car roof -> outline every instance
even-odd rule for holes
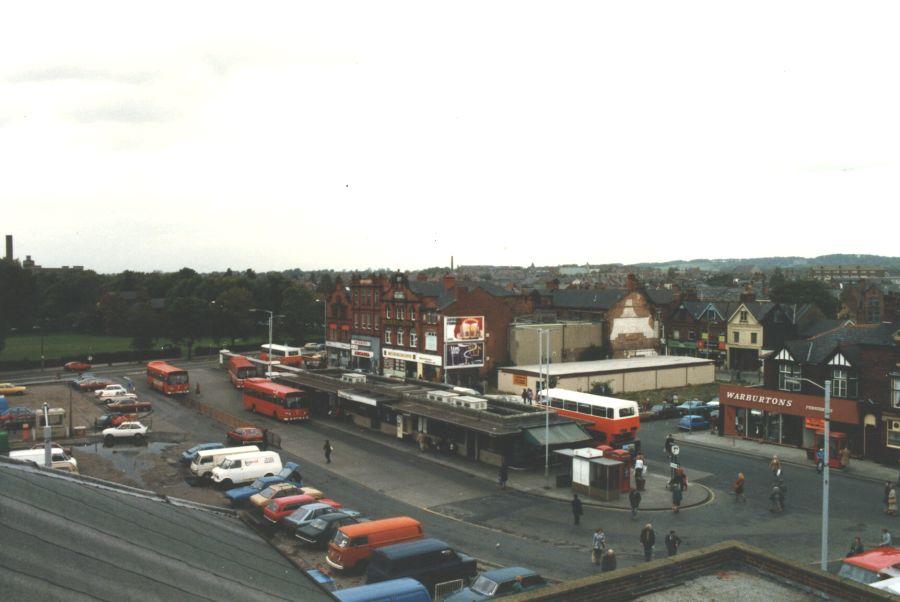
[[[432,538],[424,538],[416,540],[390,545],[378,549],[376,553],[390,559],[400,559],[425,553],[441,551],[442,550],[451,549],[451,546],[444,541]]]
[[[411,517],[401,516],[382,519],[354,525],[349,525],[341,528],[347,536],[352,537],[358,535],[362,535],[382,529],[389,529],[404,526],[417,526],[421,527],[421,523]]]
[[[296,488],[296,484],[285,482],[279,482],[277,483],[272,483],[268,488],[276,491],[280,491],[286,489]]]
[[[517,566],[489,570],[481,574],[483,576],[494,581],[500,582],[512,580],[519,576],[525,577],[532,576],[540,576],[535,570]]]
[[[296,502],[302,502],[308,500],[312,503],[315,499],[305,494],[299,494],[297,495],[287,496],[279,498],[272,500],[272,503],[276,503],[276,504],[281,506],[290,504]]]
[[[886,546],[873,549],[844,559],[845,563],[854,565],[868,570],[877,572],[894,566],[900,564],[900,549]]]

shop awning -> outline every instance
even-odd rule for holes
[[[586,441],[592,438],[582,427],[574,423],[564,423],[549,426],[549,444],[552,445],[577,443]],[[547,429],[543,426],[522,429],[525,441],[533,445],[542,446],[546,446],[547,436]]]

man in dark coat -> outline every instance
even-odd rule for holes
[[[617,564],[615,555],[614,550],[610,548],[603,555],[601,561],[601,571],[605,573],[616,569]]]
[[[631,509],[632,514],[632,518],[636,517],[641,500],[641,496],[640,492],[635,489],[631,489],[629,493],[629,501]]]
[[[640,542],[643,547],[645,560],[648,561],[652,560],[653,548],[655,544],[655,532],[652,527],[652,523],[647,523],[640,533]]]
[[[325,440],[323,447],[323,451],[326,459],[326,463],[331,463],[331,454],[333,450],[329,440]]]
[[[501,489],[506,489],[506,485],[508,478],[508,466],[505,461],[501,465],[498,476],[498,483]]]
[[[665,537],[665,543],[667,551],[668,556],[673,556],[677,554],[677,551],[680,546],[682,542],[680,538],[676,534],[675,530],[670,530],[669,534]]]
[[[577,493],[575,493],[571,502],[572,510],[574,521],[574,525],[580,525],[580,518],[583,513],[582,503]]]

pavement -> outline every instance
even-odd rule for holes
[[[802,449],[731,436],[719,436],[708,431],[682,432],[674,435],[677,443],[756,458],[770,459],[776,454],[782,463],[807,468],[811,470],[815,469],[814,463],[806,457],[806,449]],[[851,459],[846,468],[832,468],[832,474],[839,473],[845,476],[882,484],[887,481],[894,482],[898,480],[898,467],[885,466],[870,460]]]

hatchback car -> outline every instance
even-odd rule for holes
[[[320,516],[333,512],[337,509],[324,500],[319,501],[301,506],[295,510],[288,516],[283,519],[283,526],[291,530],[304,526]],[[348,513],[359,514],[354,511],[347,510]]]
[[[20,385],[16,385],[12,383],[0,383],[0,395],[18,395],[26,393],[27,387]]]
[[[444,598],[445,602],[463,602],[488,600],[534,590],[547,586],[546,580],[533,570],[521,567],[506,567],[485,572],[478,576],[470,587],[459,590]]]
[[[710,425],[706,417],[701,415],[689,414],[681,418],[678,423],[678,427],[679,429],[688,431],[709,429]]]
[[[249,499],[250,504],[254,507],[259,508],[265,507],[269,501],[279,498],[303,494],[299,487],[292,483],[284,482],[271,485],[258,493],[252,495]]]
[[[263,511],[263,517],[269,523],[273,525],[280,524],[294,528],[293,524],[288,525],[282,521],[302,507],[315,504],[322,504],[328,507],[329,511],[334,511],[341,508],[341,504],[333,500],[323,499],[318,501],[314,498],[305,494],[285,497],[271,500],[266,506]]]
[[[651,416],[662,419],[667,418],[676,417],[680,415],[678,407],[673,404],[657,404],[652,406],[649,411]]]
[[[324,549],[340,527],[357,523],[366,519],[361,519],[358,512],[347,510],[334,511],[321,515],[305,525],[296,529],[295,537],[301,545],[318,549]]]
[[[229,446],[252,445],[258,445],[261,449],[265,449],[266,438],[264,433],[261,429],[254,427],[238,427],[231,430],[226,433],[226,442]]]
[[[91,364],[85,362],[77,361],[72,361],[64,364],[63,368],[68,371],[83,372],[91,369]]]

